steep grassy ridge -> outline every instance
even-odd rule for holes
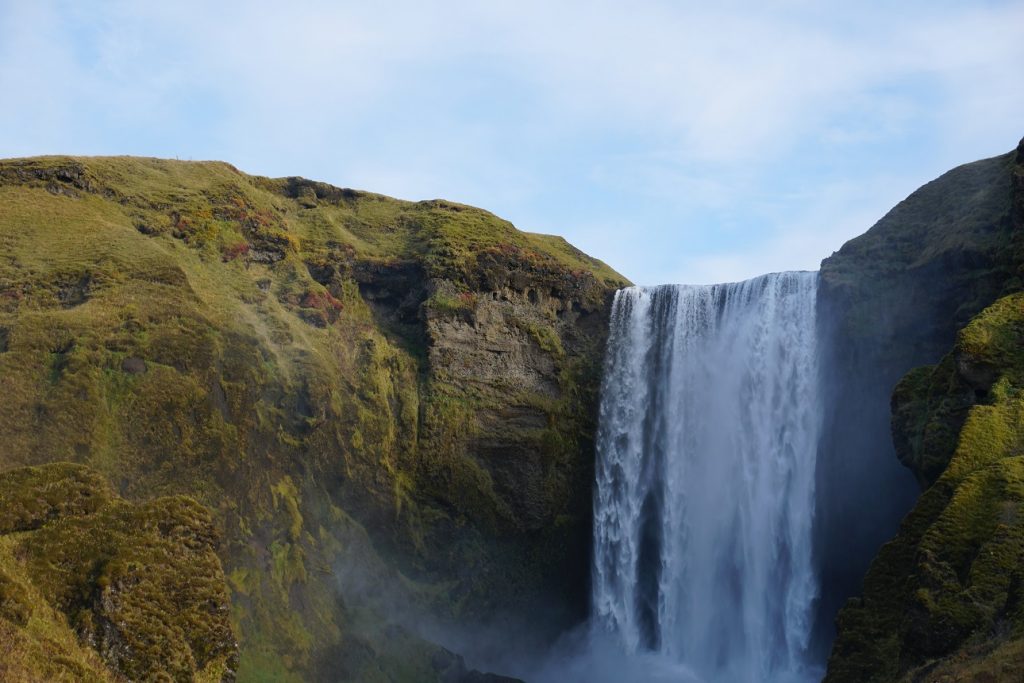
[[[863,598],[852,601],[839,615],[839,635],[829,667],[829,681],[1016,680],[1024,676],[1024,606],[1021,589],[1024,584],[1024,306],[1024,295],[1016,294],[998,300],[961,331],[955,350],[938,365],[911,372],[898,387],[894,400],[897,418],[894,423],[901,455],[929,486],[904,522],[897,537],[883,548],[866,577]],[[933,672],[946,671],[946,678]]]
[[[558,238],[523,233],[485,211],[441,201],[411,203],[294,178],[276,180],[246,176],[227,164],[124,158],[46,158],[0,161],[0,378],[0,468],[63,460],[87,464],[110,480],[119,494],[131,500],[187,493],[210,507],[224,539],[223,554],[241,646],[241,680],[428,680],[432,647],[402,625],[386,626],[386,606],[367,596],[386,593],[412,611],[463,619],[555,595],[553,629],[579,615],[585,593],[593,416],[608,297],[623,279]]]

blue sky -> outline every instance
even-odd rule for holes
[[[44,154],[125,154],[229,161],[247,172],[273,176],[298,175],[410,199],[443,197],[487,208],[526,230],[560,234],[640,284],[729,281],[777,270],[811,269],[849,238],[859,234],[915,188],[955,165],[1010,150],[1024,133],[1024,2],[777,2],[479,2],[59,2],[0,0],[0,158]]]

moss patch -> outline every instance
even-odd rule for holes
[[[113,680],[121,676],[136,680],[215,681],[232,680],[237,666],[237,647],[229,618],[229,599],[216,549],[217,537],[208,511],[194,501],[181,497],[160,499],[137,505],[118,499],[96,473],[77,465],[57,464],[0,472],[0,489],[15,495],[0,498],[0,514],[25,521],[25,501],[41,501],[30,524],[0,534],[0,628],[8,636],[0,639],[10,650],[4,662],[11,680]],[[54,491],[68,491],[70,505],[53,505]]]
[[[916,680],[931,670],[999,670],[1002,681],[1024,675],[1020,658],[1015,655],[995,668],[989,651],[1018,652],[1024,635],[1024,441],[1024,353],[1024,294],[1006,296],[985,310],[960,333],[955,350],[939,366],[914,371],[899,385],[894,400],[894,428],[908,464],[918,467],[923,483],[931,483],[902,525],[899,535],[881,550],[865,580],[863,597],[851,602],[839,613],[839,633],[829,664],[828,681],[867,681]]]

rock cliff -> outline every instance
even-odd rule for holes
[[[850,600],[838,615],[838,634],[829,663],[827,681],[1014,681],[1024,676],[1024,620],[1019,596],[1024,553],[1020,459],[1024,435],[1020,397],[1024,335],[1024,299],[1021,295],[1024,227],[1024,141],[1015,153],[959,168],[918,192],[927,203],[914,207],[911,197],[886,218],[888,234],[865,235],[863,248],[869,253],[871,243],[896,247],[902,242],[919,257],[888,277],[883,267],[878,284],[862,284],[861,288],[890,287],[890,304],[873,303],[883,323],[893,314],[901,327],[883,324],[884,333],[896,335],[872,357],[887,359],[881,367],[891,371],[916,361],[936,363],[908,371],[892,392],[892,435],[899,461],[909,468],[923,491],[892,540],[885,544],[867,572],[861,596]],[[944,217],[920,232],[905,212],[926,210],[929,204]],[[867,296],[857,306],[873,305]],[[851,330],[857,317],[848,313]]]
[[[953,343],[958,329],[1002,294],[1020,286],[1014,253],[1020,234],[1011,217],[1015,152],[957,167],[919,189],[894,208],[867,233],[851,241],[822,263],[819,302],[820,334],[825,355],[825,424],[817,477],[816,551],[825,590],[820,601],[818,639],[823,650],[831,640],[833,619],[845,600],[858,592],[869,563],[881,545],[895,534],[900,520],[912,506],[919,492],[912,475],[899,464],[890,436],[890,395],[902,375],[915,366],[939,361]]]
[[[6,396],[0,403],[0,469],[64,460],[87,465],[112,482],[116,494],[132,501],[186,494],[211,508],[231,597],[231,620],[240,640],[239,680],[423,681],[453,677],[436,643],[467,642],[451,625],[504,614],[543,614],[534,633],[539,640],[581,618],[586,608],[593,425],[609,298],[624,279],[558,238],[525,233],[485,211],[444,201],[408,202],[296,178],[249,177],[226,164],[127,158],[46,158],[0,161],[0,372]]]

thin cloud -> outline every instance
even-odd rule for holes
[[[527,229],[559,232],[640,282],[722,280],[763,271],[807,267],[873,222],[896,192],[877,191],[880,178],[899,177],[898,199],[950,166],[1007,150],[1021,133],[1024,90],[1016,87],[1024,60],[1024,3],[1014,2],[966,6],[955,3],[784,3],[780,5],[652,2],[459,2],[395,2],[385,9],[368,3],[101,3],[85,8],[57,1],[0,5],[0,84],[12,104],[0,112],[0,155],[125,153],[226,159],[251,172],[274,175],[298,174],[415,199],[443,196],[483,206]],[[821,232],[807,233],[814,222],[845,226]],[[841,182],[867,190],[834,193]]]

